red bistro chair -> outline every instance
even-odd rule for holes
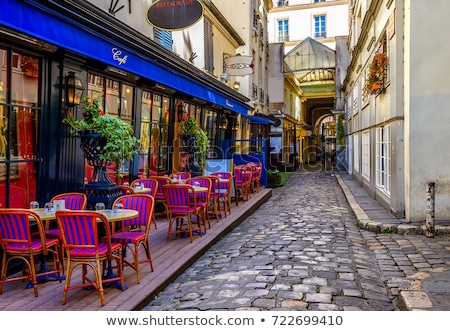
[[[74,192],[70,192],[68,193],[63,193],[55,195],[51,200],[52,203],[56,200],[64,200],[65,209],[72,210],[82,210],[86,209],[87,203],[87,197],[84,193]],[[59,228],[50,229],[50,221],[45,223],[45,234],[47,238],[52,238],[60,240],[59,241],[60,255],[60,263],[61,261],[63,276],[65,272],[64,259],[64,253],[61,234]]]
[[[90,287],[94,287],[100,295],[101,306],[105,304],[103,284],[116,281],[120,281],[121,290],[125,290],[120,252],[121,243],[111,243],[109,224],[107,219],[103,214],[93,211],[84,211],[62,210],[55,213],[58,226],[61,232],[64,248],[67,258],[67,269],[62,302],[63,306],[66,302],[68,290]],[[106,279],[102,279],[102,262],[111,261],[116,260],[118,272],[118,276]],[[81,282],[72,286],[72,276],[74,269],[82,265]],[[105,233],[104,239],[99,240],[98,225],[102,223]],[[87,266],[94,272],[94,280],[89,276]]]
[[[167,209],[167,216],[169,223],[167,238],[168,241],[171,235],[179,235],[188,234],[192,244],[193,240],[193,233],[194,231],[198,232],[201,237],[203,233],[202,224],[204,227],[204,220],[202,217],[201,207],[197,205],[196,193],[191,185],[185,184],[168,184],[163,187]]]
[[[150,195],[155,199],[159,189],[159,187],[158,189],[159,183],[158,179],[152,178],[139,178],[141,179],[137,179],[132,182],[131,186],[133,186],[133,188],[136,183],[141,183],[145,188],[149,188],[151,191],[147,194]],[[152,215],[152,222],[156,230],[157,226],[157,225],[154,213]],[[135,191],[134,193],[139,193],[139,191]]]
[[[231,215],[231,191],[233,180],[233,176],[231,172],[215,172],[210,175],[218,177],[219,183],[219,188],[218,192],[219,198],[218,197],[219,213],[220,211],[220,202],[223,202],[223,209],[225,217],[227,217],[227,209]]]
[[[34,288],[34,293],[37,298],[38,294],[38,277],[49,275],[57,275],[58,280],[61,281],[59,266],[59,247],[59,243],[57,239],[49,239],[45,237],[44,228],[41,219],[35,212],[25,209],[0,209],[0,246],[2,249],[2,263],[0,283],[0,294],[2,294],[3,288],[3,284],[9,282],[28,279]],[[38,256],[42,258],[48,254],[52,254],[54,270],[46,271],[36,272],[35,266],[36,262],[35,257]],[[20,276],[14,276],[7,278],[7,271],[9,264],[14,260],[21,260],[24,264],[23,271]],[[37,224],[38,234],[34,236],[31,232],[31,224]]]
[[[149,263],[152,272],[154,270],[149,246],[148,239],[150,228],[154,213],[154,198],[147,194],[133,194],[135,195],[121,196],[115,200],[113,206],[118,203],[122,203],[125,209],[133,209],[139,211],[139,216],[133,219],[122,220],[122,231],[111,234],[111,243],[120,243],[122,246],[122,266],[130,266],[136,271],[137,279],[137,283],[140,283],[140,264],[145,263]],[[132,252],[133,258],[133,262],[129,262],[125,260],[125,252],[127,248]],[[143,260],[139,260],[139,251],[141,247],[144,247],[147,259]]]

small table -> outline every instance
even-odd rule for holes
[[[54,220],[55,218],[55,211],[45,211],[45,209],[43,208],[39,208],[37,209],[30,209],[34,212],[39,216],[41,220],[46,222],[47,221]]]
[[[106,217],[109,223],[110,222],[111,223],[124,220],[127,219],[131,219],[136,217],[139,216],[139,212],[137,210],[129,209],[124,209],[119,212],[114,212],[113,210],[97,211],[95,212],[100,213]]]
[[[133,188],[134,193],[137,194],[147,193],[151,193],[151,188],[145,187],[141,188]]]
[[[207,187],[197,186],[192,186],[192,187],[196,193],[198,193],[207,192],[208,190],[208,188]]]

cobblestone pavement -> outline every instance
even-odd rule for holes
[[[450,243],[448,236],[431,239],[421,236],[408,236],[393,234],[379,234],[359,228],[335,177],[325,173],[305,173],[297,172],[291,177],[286,186],[274,189],[272,197],[252,215],[213,246],[175,281],[155,297],[143,310],[287,310],[340,311],[344,310],[383,311],[397,310],[396,298],[400,290],[414,290],[421,286],[421,281],[432,272],[449,271]]]

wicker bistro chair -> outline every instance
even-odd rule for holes
[[[197,176],[186,181],[187,184],[193,185],[197,182],[200,187],[207,187],[209,191],[205,192],[197,192],[197,204],[201,204],[205,206],[205,222],[208,223],[210,229],[210,221],[209,216],[213,214],[217,221],[219,221],[219,212],[218,205],[219,196],[218,192],[219,188],[219,178],[215,176]]]
[[[193,186],[186,184],[168,184],[163,187],[167,209],[167,216],[169,223],[167,238],[168,241],[171,235],[181,235],[188,234],[192,244],[193,240],[193,231],[198,232],[201,237],[203,233],[202,225],[205,229],[204,220],[204,214],[201,206],[197,205],[196,193],[194,190]],[[192,228],[194,224],[196,228]]]
[[[38,294],[38,278],[43,276],[52,275],[57,275],[57,279],[61,282],[59,266],[59,247],[59,243],[57,239],[49,239],[45,237],[44,228],[41,220],[37,214],[30,210],[24,209],[0,209],[0,246],[2,249],[2,263],[0,283],[0,294],[2,294],[4,283],[20,280],[28,279],[34,288],[34,293],[37,298]],[[35,270],[36,256],[43,258],[50,253],[53,258],[53,270],[49,271],[45,269],[38,272]],[[14,260],[23,260],[24,266],[21,276],[12,276],[7,279],[7,270],[10,263]],[[38,234],[34,236],[31,232],[31,226],[37,224]]]
[[[157,180],[158,182],[158,186],[157,191],[154,197],[155,199],[155,216],[156,218],[156,214],[162,215],[166,214],[167,207],[166,204],[165,196],[163,191],[163,187],[168,184],[172,183],[171,179],[167,176],[151,176],[148,178],[152,178]],[[156,208],[158,204],[162,204],[164,207],[164,212],[161,212],[157,213]]]
[[[240,199],[244,202],[250,198],[250,189],[252,173],[250,169],[248,167],[244,166],[237,166],[234,168],[235,184],[234,182],[236,189],[237,196],[236,194],[236,199]]]
[[[233,176],[231,172],[215,172],[210,175],[218,178],[219,188],[217,193],[218,195],[218,207],[219,213],[221,213],[220,202],[222,202],[223,206],[224,216],[227,217],[227,210],[231,215],[231,192],[232,186]]]
[[[128,186],[122,186],[122,194],[125,195],[130,195],[134,194],[134,189],[132,187]]]
[[[63,200],[65,204],[65,209],[72,210],[82,210],[86,209],[87,205],[87,197],[84,193],[74,192],[67,193],[62,193],[54,196],[51,200],[52,203],[56,200]],[[47,238],[52,238],[60,240],[59,241],[60,255],[60,260],[62,267],[62,271],[63,275],[65,274],[64,257],[64,253],[61,234],[59,228],[54,228],[50,229],[50,222],[45,222],[45,234]]]
[[[151,224],[153,218],[155,205],[153,197],[147,194],[133,194],[135,195],[123,196],[116,199],[113,204],[114,207],[117,203],[122,203],[125,209],[133,209],[139,211],[139,216],[133,219],[129,219],[122,221],[122,231],[111,234],[111,243],[120,243],[122,246],[122,266],[130,266],[136,271],[137,283],[140,283],[140,264],[145,263],[149,263],[152,272],[154,271],[148,240]],[[132,252],[133,258],[133,262],[129,262],[125,260],[125,254],[127,248]],[[147,259],[143,260],[139,260],[139,251],[141,247],[144,247]]]
[[[116,281],[120,281],[121,290],[125,290],[121,258],[116,252],[120,252],[121,247],[121,243],[111,243],[110,231],[107,218],[103,214],[93,211],[75,211],[63,210],[55,213],[58,226],[61,232],[64,247],[67,257],[67,267],[62,303],[64,306],[67,298],[67,292],[74,289],[90,287],[96,288],[100,295],[101,306],[105,304],[103,284]],[[118,269],[118,276],[112,278],[102,279],[102,262],[111,261],[115,259]],[[73,270],[79,266],[82,266],[81,284],[71,285]],[[98,225],[103,225],[105,235],[103,240],[99,239]],[[89,278],[87,266],[91,268],[94,274],[95,279]]]
[[[140,178],[142,179],[137,179],[132,182],[131,186],[133,186],[133,188],[136,183],[141,183],[145,188],[149,188],[150,192],[146,194],[152,196],[155,200],[158,193],[158,189],[159,183],[158,179],[152,178]],[[155,229],[157,229],[157,225],[156,220],[154,213],[152,215],[152,222],[154,225]],[[139,191],[138,190],[133,193],[139,193]]]
[[[260,184],[262,173],[262,163],[258,162],[252,162],[248,164],[252,166],[251,189],[254,192],[260,192],[261,190],[261,184]]]

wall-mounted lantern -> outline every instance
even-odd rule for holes
[[[233,86],[234,90],[238,91],[240,87],[240,82],[239,81],[235,81]]]
[[[235,117],[234,122],[232,126],[232,130],[234,131],[238,131],[240,127],[240,124],[237,118],[236,119]]]
[[[219,129],[226,130],[228,124],[228,120],[227,120],[226,116],[223,116],[220,122],[219,123]]]
[[[66,97],[65,102],[68,107],[73,107],[79,105],[81,101],[81,97],[84,90],[84,88],[82,84],[80,79],[76,77],[74,72],[69,72],[67,76],[66,77],[66,82],[65,86],[66,90]]]

